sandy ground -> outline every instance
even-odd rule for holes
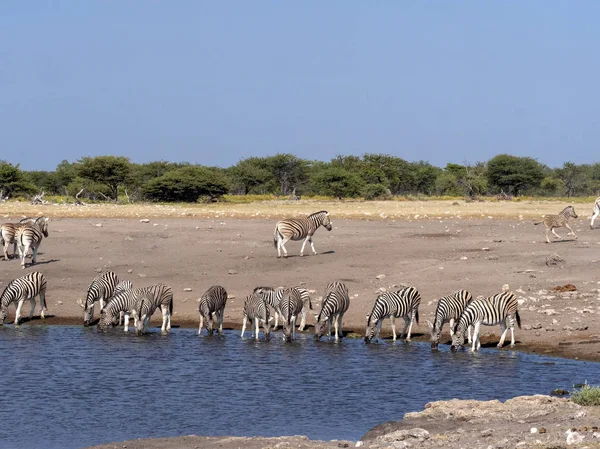
[[[271,239],[276,219],[230,217],[233,213],[220,213],[217,218],[198,218],[187,212],[184,218],[151,218],[149,223],[140,223],[144,210],[136,212],[137,218],[60,218],[60,209],[84,209],[64,206],[23,207],[17,215],[15,206],[4,206],[4,221],[16,221],[22,213],[51,215],[49,235],[42,243],[35,269],[45,274],[48,280],[48,316],[44,324],[82,323],[82,312],[75,300],[83,298],[90,282],[99,271],[109,269],[141,286],[162,282],[172,286],[175,294],[174,325],[198,326],[197,298],[211,285],[222,284],[231,296],[225,312],[225,327],[240,328],[244,297],[259,285],[307,285],[317,303],[327,283],[335,279],[347,283],[351,296],[351,306],[344,318],[344,331],[363,333],[365,319],[380,289],[394,289],[401,284],[414,285],[421,293],[420,323],[413,331],[417,339],[428,340],[427,320],[432,318],[437,298],[460,288],[470,290],[474,296],[496,294],[507,283],[520,299],[523,329],[516,329],[517,349],[600,361],[600,300],[598,270],[600,263],[600,230],[590,230],[586,209],[582,206],[575,224],[580,239],[544,243],[544,226],[533,226],[530,217],[562,209],[562,204],[475,203],[454,205],[450,202],[431,204],[414,202],[412,216],[403,218],[340,219],[331,204],[334,231],[318,230],[314,239],[319,255],[299,257],[300,242],[290,242],[287,247],[292,258],[278,259]],[[3,285],[33,269],[21,270],[18,260],[0,261],[0,279]],[[495,344],[499,335],[499,327],[483,328],[486,343]],[[405,207],[405,203],[375,203],[369,213],[378,213],[379,207]],[[553,287],[572,283],[578,291],[563,293],[552,292]],[[415,212],[419,206],[427,208],[427,217]],[[385,322],[382,335],[390,335],[390,326]],[[35,325],[42,321],[35,319],[25,325]],[[158,314],[152,320],[156,325],[160,322]],[[566,236],[567,230],[559,229],[559,234]],[[313,204],[312,210],[324,208]],[[315,322],[311,314],[308,324]],[[506,214],[516,218],[502,218]]]

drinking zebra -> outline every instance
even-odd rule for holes
[[[449,322],[450,337],[454,335],[455,326],[466,307],[473,299],[471,293],[465,290],[458,290],[452,294],[442,297],[438,302],[435,312],[433,325],[428,321],[431,332],[431,348],[437,350],[439,343],[443,326],[446,322]],[[472,343],[471,334],[471,325],[468,328],[468,342]]]
[[[37,253],[43,237],[48,237],[48,217],[40,217],[33,223],[24,223],[23,225],[16,229],[15,237],[18,247],[21,259],[21,267],[25,270],[25,258],[27,253],[31,248],[32,252],[32,258],[31,265],[35,265]]]
[[[136,302],[131,312],[131,316],[135,319],[136,334],[141,334],[147,332],[150,319],[156,310],[160,308],[162,315],[162,320],[161,333],[165,334],[171,331],[171,318],[173,311],[173,293],[170,287],[163,284],[158,284],[145,288],[143,293],[137,295]]]
[[[259,294],[253,293],[247,297],[244,304],[242,326],[241,337],[244,337],[247,321],[250,320],[250,326],[254,332],[254,336],[258,341],[259,335],[259,327],[262,325],[266,341],[270,339],[270,322],[272,319],[269,312],[269,307],[263,298]]]
[[[216,286],[212,286],[204,293],[200,299],[199,305],[200,321],[198,331],[198,335],[200,335],[205,319],[206,321],[206,328],[209,336],[213,334],[213,316],[216,315],[219,327],[218,328],[218,334],[221,334],[223,329],[223,321],[224,311],[228,295],[224,287],[217,285]]]
[[[596,218],[600,215],[600,197],[598,197],[595,202],[594,205],[593,210],[593,214],[591,218],[590,228],[593,228],[594,222]]]
[[[568,222],[570,218],[578,218],[573,206],[566,206],[559,214],[555,214],[545,215],[541,221],[534,222],[534,225],[538,225],[544,222],[546,229],[546,242],[550,244],[549,233],[551,232],[557,237],[562,240],[562,238],[555,232],[554,228],[566,227],[570,232],[566,235],[573,235],[577,240],[577,236],[573,230],[570,226]]]
[[[418,310],[421,299],[419,292],[413,287],[406,287],[402,289],[394,292],[387,292],[380,295],[376,298],[372,311],[367,317],[367,323],[364,341],[368,344],[373,338],[378,339],[383,319],[390,317],[393,336],[395,342],[397,337],[396,333],[395,319],[401,317],[406,321],[401,336],[401,340],[406,334],[406,341],[410,341],[413,322],[418,324],[419,316]]]
[[[295,337],[295,331],[296,319],[303,309],[304,305],[302,297],[298,289],[296,288],[286,288],[283,292],[282,298],[279,302],[277,309],[282,318],[283,326],[283,337],[284,341],[292,341]]]
[[[520,329],[521,323],[518,311],[518,302],[514,294],[508,291],[504,291],[491,297],[482,299],[476,299],[470,302],[465,309],[460,318],[455,332],[452,338],[452,344],[451,349],[454,351],[464,344],[464,335],[469,324],[474,326],[472,346],[472,351],[480,350],[480,325],[492,326],[500,323],[502,331],[501,337],[497,346],[502,348],[507,331],[506,321],[508,318],[511,334],[511,347],[515,345],[514,334],[514,322],[515,318]]]
[[[273,239],[275,248],[277,248],[278,253],[277,257],[281,257],[281,251],[283,248],[284,257],[287,257],[287,251],[284,244],[290,240],[296,241],[304,239],[299,256],[303,256],[304,249],[307,242],[310,243],[313,254],[317,255],[312,239],[315,232],[320,226],[324,226],[328,231],[332,231],[332,225],[327,211],[320,211],[310,215],[306,218],[290,219],[284,219],[277,222]]]
[[[98,300],[100,303],[100,309],[104,308],[106,302],[114,295],[116,286],[119,282],[117,275],[111,271],[107,271],[96,276],[89,286],[87,292],[85,302],[78,302],[80,306],[84,309],[84,326],[88,326],[94,319],[94,310],[95,304]]]
[[[274,315],[275,321],[273,328],[274,330],[278,328],[279,318],[278,306],[285,290],[282,286],[277,288],[261,286],[262,287],[256,287],[253,292],[258,295],[273,309],[272,311]],[[303,331],[306,323],[306,308],[313,309],[309,293],[307,289],[300,287],[294,287],[301,295],[303,306],[301,313],[301,321],[298,330]]]
[[[131,290],[133,287],[133,283],[129,280],[124,280],[119,282],[115,288],[114,294],[113,296],[120,292]],[[124,320],[125,314],[124,312],[121,312],[119,316],[119,325],[124,324]],[[112,297],[107,301],[109,302]],[[101,307],[101,313],[103,309]]]
[[[128,332],[129,320],[137,300],[148,293],[148,287],[140,288],[132,288],[126,289],[120,288],[123,283],[120,283],[115,290],[115,294],[111,297],[106,306],[101,309],[100,314],[100,319],[97,326],[98,332],[104,332],[110,327],[114,326],[121,323],[121,317],[124,317],[124,332]],[[138,323],[134,316],[134,326]]]
[[[21,309],[25,300],[30,299],[31,307],[29,318],[31,320],[33,316],[35,308],[35,297],[39,295],[40,311],[40,317],[45,319],[44,310],[47,310],[45,295],[47,284],[44,275],[38,272],[33,272],[21,277],[13,280],[9,283],[0,296],[0,324],[5,323],[9,305],[14,303],[16,308],[14,324],[19,326]]]
[[[0,242],[3,246],[5,260],[9,260],[8,253],[8,248],[11,243],[13,244],[13,256],[16,256],[17,252],[17,246],[16,233],[18,229],[26,224],[32,224],[36,222],[35,218],[27,217],[20,220],[19,223],[5,223],[0,226]]]
[[[327,285],[319,314],[315,316],[316,320],[315,329],[315,339],[320,339],[324,334],[326,325],[328,329],[328,337],[331,337],[331,327],[332,321],[334,322],[335,338],[336,341],[343,336],[341,328],[344,313],[348,310],[350,301],[348,293],[348,289],[345,284],[336,281]]]

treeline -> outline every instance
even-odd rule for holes
[[[52,171],[24,171],[6,162],[0,162],[0,192],[3,197],[27,197],[43,191],[46,195],[75,196],[95,200],[117,200],[120,196],[132,201],[191,202],[216,200],[224,195],[271,194],[279,196],[325,196],[339,198],[385,199],[397,195],[423,195],[476,197],[485,195],[580,196],[598,195],[600,191],[600,163],[580,166],[567,161],[561,168],[550,168],[529,157],[517,157],[504,154],[496,156],[488,161],[474,164],[448,164],[443,168],[434,166],[426,162],[410,162],[398,157],[382,154],[365,154],[361,156],[338,156],[329,162],[305,160],[290,154],[279,154],[269,157],[252,157],[244,159],[232,167],[224,168],[160,161],[142,164],[132,163],[128,158],[112,156],[85,157],[74,162],[63,161]]]

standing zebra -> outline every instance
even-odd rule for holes
[[[600,213],[600,197],[598,197],[595,202],[594,205],[593,210],[593,214],[591,218],[590,228],[593,228],[594,222]]]
[[[301,249],[300,256],[303,256],[304,249],[307,242],[309,242],[311,246],[313,254],[317,255],[312,239],[315,232],[322,224],[328,231],[332,231],[332,225],[327,211],[320,211],[310,215],[306,218],[292,219],[284,219],[277,222],[273,239],[274,245],[278,252],[278,257],[281,257],[281,249],[283,249],[284,257],[287,257],[287,251],[284,245],[290,240],[296,241],[304,239]]]
[[[254,332],[254,336],[258,341],[259,335],[259,328],[262,324],[266,340],[270,340],[270,323],[271,319],[269,311],[269,307],[263,298],[259,294],[253,293],[247,297],[244,304],[242,326],[241,337],[244,337],[247,321],[250,320],[250,325]]]
[[[286,288],[283,292],[282,298],[279,302],[277,309],[282,318],[283,324],[283,337],[284,341],[292,341],[295,337],[295,329],[296,319],[303,309],[304,305],[302,297],[299,290],[295,288]]]
[[[84,326],[88,326],[94,319],[94,308],[96,301],[100,301],[100,309],[104,308],[106,302],[114,295],[116,287],[119,282],[117,275],[111,271],[107,271],[96,276],[89,286],[87,292],[85,302],[78,302],[80,306],[84,309]]]
[[[162,319],[161,333],[165,334],[171,331],[171,317],[173,313],[173,293],[170,287],[163,284],[159,284],[144,288],[144,294],[137,295],[136,302],[130,314],[135,320],[136,333],[141,334],[147,332],[150,318],[159,307],[162,313]]]
[[[343,337],[341,327],[344,313],[348,310],[350,301],[348,293],[348,289],[345,284],[336,281],[327,285],[319,314],[315,316],[316,320],[315,329],[315,339],[320,339],[324,334],[326,325],[328,328],[328,337],[331,337],[331,324],[334,319],[335,340],[338,341],[339,337]]]
[[[47,309],[45,296],[47,284],[44,275],[38,272],[32,272],[22,277],[12,280],[7,286],[0,297],[0,324],[3,324],[7,315],[8,307],[11,303],[15,303],[16,311],[14,325],[20,325],[20,315],[21,309],[25,300],[29,299],[31,304],[29,319],[32,319],[35,308],[35,297],[39,295],[39,300],[41,313],[40,315],[42,319],[45,318],[44,313]]]
[[[13,244],[13,256],[16,256],[17,252],[17,246],[16,233],[18,229],[22,227],[26,224],[32,224],[36,222],[35,218],[26,217],[20,220],[19,223],[5,223],[0,226],[0,242],[3,246],[5,260],[9,260],[8,253],[8,248],[11,243]]]
[[[544,222],[546,229],[546,242],[550,244],[549,233],[551,232],[557,237],[562,240],[562,238],[555,232],[554,228],[566,227],[570,232],[566,235],[573,235],[577,240],[577,236],[573,230],[570,226],[568,222],[570,218],[578,218],[573,206],[567,206],[558,214],[545,215],[541,221],[534,222],[534,225],[538,225]]]
[[[393,339],[395,342],[397,337],[396,333],[395,319],[401,317],[406,321],[401,336],[401,340],[406,334],[406,341],[410,341],[413,322],[418,324],[419,316],[418,310],[421,299],[419,292],[413,287],[406,287],[398,291],[383,293],[376,298],[372,311],[367,317],[367,324],[365,334],[365,343],[369,343],[374,336],[377,341],[383,320],[384,319],[390,317],[393,335]]]
[[[131,290],[133,287],[133,283],[129,280],[124,280],[119,282],[115,288],[114,294],[113,296],[120,292],[125,292],[123,291]],[[124,322],[125,312],[120,312],[119,321],[119,325],[123,324]],[[101,313],[103,309],[101,307]],[[127,318],[128,320],[128,315]]]
[[[274,317],[275,319],[274,330],[278,328],[279,317],[278,306],[280,301],[284,294],[285,288],[281,287],[277,288],[261,286],[262,287],[256,287],[253,292],[261,297],[273,310]],[[312,311],[312,304],[308,290],[302,287],[294,287],[301,295],[303,306],[301,313],[301,322],[298,330],[301,331],[304,329],[306,320],[306,310],[307,306]]]
[[[48,237],[48,217],[40,217],[33,223],[24,223],[23,225],[16,229],[15,237],[18,247],[21,259],[21,267],[25,270],[25,256],[31,247],[32,253],[32,258],[31,265],[35,265],[37,253],[43,237]]]
[[[518,311],[518,301],[512,292],[505,291],[491,297],[482,299],[477,299],[470,302],[465,309],[459,320],[458,325],[452,339],[452,344],[451,349],[454,351],[464,344],[464,335],[466,330],[469,325],[474,325],[472,348],[472,352],[480,349],[480,325],[492,326],[500,323],[502,331],[501,337],[498,346],[499,348],[503,346],[507,330],[506,321],[508,318],[511,334],[511,347],[515,345],[514,332],[514,322],[515,318],[520,329],[521,323]]]
[[[465,308],[473,300],[471,293],[465,290],[458,290],[452,294],[441,298],[436,306],[434,324],[428,322],[431,332],[431,348],[437,350],[439,343],[443,326],[446,322],[449,322],[450,337],[454,336],[455,323],[457,323]],[[471,334],[471,325],[468,328],[468,342],[472,343]]]
[[[199,306],[200,320],[198,331],[198,335],[200,336],[204,321],[206,319],[206,328],[209,336],[213,334],[213,316],[216,315],[219,327],[218,330],[218,334],[221,334],[223,329],[223,317],[228,295],[224,287],[218,285],[210,287],[200,298]]]
[[[115,290],[115,294],[110,299],[104,308],[100,310],[101,315],[97,328],[99,332],[104,332],[108,328],[120,323],[122,315],[124,317],[124,332],[128,332],[129,320],[137,300],[148,293],[148,287],[132,289],[134,288],[124,289],[119,287],[124,283],[120,283]],[[138,321],[134,319],[134,327]]]

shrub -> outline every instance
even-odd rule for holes
[[[600,387],[592,387],[586,383],[582,386],[580,390],[575,390],[571,395],[570,400],[579,405],[586,406],[600,406]]]
[[[389,199],[391,198],[391,194],[390,190],[381,184],[367,184],[362,190],[362,195],[365,200],[373,200],[377,199],[382,200]]]

